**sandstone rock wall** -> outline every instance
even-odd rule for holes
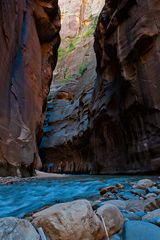
[[[94,137],[92,145],[95,152],[93,161],[96,161],[99,166],[100,172],[139,172],[156,170],[160,170],[160,111],[160,84],[159,71],[160,57],[159,53],[160,45],[160,2],[154,0],[146,1],[142,0],[122,1],[111,1],[107,0],[100,17],[95,36],[95,49],[97,57],[97,78],[93,98],[93,102],[91,118],[91,124],[93,128]]]
[[[1,57],[0,66],[0,176],[14,175],[27,176],[32,174],[33,168],[41,165],[37,149],[36,143],[40,138],[42,130],[45,110],[46,106],[46,100],[52,75],[52,71],[55,66],[57,59],[57,50],[60,41],[59,37],[60,21],[58,2],[53,0],[48,1],[44,0],[23,0],[19,1],[15,0],[0,0],[0,53]]]
[[[79,34],[83,27],[89,23],[92,17],[99,15],[99,14],[102,9],[104,5],[104,0],[59,0],[59,4],[61,9],[62,18],[62,22],[61,37],[63,38],[68,37],[70,38],[75,37]]]

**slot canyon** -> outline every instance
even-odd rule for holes
[[[160,0],[0,0],[0,133],[0,240],[133,240],[160,240],[160,82]]]

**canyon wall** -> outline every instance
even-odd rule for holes
[[[90,21],[92,17],[94,17],[98,16],[104,5],[104,0],[59,0],[59,3],[61,11],[62,26],[61,31],[61,37],[62,39],[67,37],[71,38],[75,37],[80,34],[81,30],[86,26],[87,26]]]
[[[60,15],[58,5],[58,1],[54,0],[17,0],[0,0],[0,52],[1,56],[0,67],[0,150],[0,176],[16,175],[21,176],[29,176],[33,174],[33,169],[42,166],[37,149],[37,143],[40,139],[42,134],[43,123],[46,106],[47,97],[52,77],[52,72],[56,64],[57,58],[57,51],[60,41],[59,33],[60,27]]]
[[[66,172],[107,173],[127,173],[160,171],[160,81],[159,77],[160,55],[160,4],[159,0],[113,0],[106,0],[105,5],[99,17],[97,28],[95,34],[95,41],[94,45],[97,59],[97,76],[90,89],[86,89],[86,84],[79,84],[77,89],[80,89],[81,94],[71,88],[58,90],[54,96],[53,105],[56,110],[48,104],[48,115],[44,136],[41,147],[43,161],[47,163],[51,162],[55,163],[55,171],[61,170]],[[86,82],[91,78],[87,77]],[[66,97],[71,93],[71,97]],[[58,108],[59,115],[56,113]]]
[[[160,78],[159,76],[160,56],[159,52],[160,48],[160,2],[156,0],[134,0],[112,1],[107,0],[100,16],[97,28],[95,34],[95,50],[97,57],[97,75],[92,104],[91,123],[93,130],[93,139],[91,139],[91,144],[95,152],[93,160],[97,163],[101,172],[148,172],[154,170],[160,170]]]

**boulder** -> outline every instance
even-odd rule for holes
[[[148,199],[148,203],[147,201],[144,208],[145,211],[152,211],[156,209],[160,208],[160,196],[156,198],[153,197]]]
[[[100,189],[100,194],[103,195],[108,192],[115,193],[117,192],[117,187],[113,186],[107,186],[109,187],[104,187]]]
[[[158,196],[154,193],[149,193],[145,195],[145,198],[156,198]]]
[[[144,211],[145,205],[145,201],[143,200],[129,200],[128,199],[126,208],[128,211],[135,212],[140,211]]]
[[[145,221],[149,222],[156,225],[160,227],[160,217],[154,217],[154,218],[146,220]]]
[[[92,240],[96,239],[97,240],[101,240],[105,235],[105,233],[101,222],[99,218],[93,211],[90,202],[86,200],[78,200],[72,202],[60,204],[55,205],[44,210],[36,213],[33,216],[33,222],[37,227],[42,227],[47,236],[52,240],[57,240],[61,239],[68,240]]]
[[[127,203],[126,205],[126,201],[120,200],[110,200],[106,202],[103,203],[107,205],[107,204],[111,204],[114,205],[120,209],[126,209]]]
[[[156,188],[158,187],[152,186],[154,187],[151,187],[147,189],[147,193],[154,193],[158,195],[160,194],[160,189]]]
[[[123,236],[123,240],[155,240],[159,240],[160,238],[160,228],[150,223],[142,221],[126,221],[124,225]]]
[[[29,221],[23,219],[19,219],[12,217],[8,217],[6,218],[1,218],[0,221],[0,239],[3,240],[40,240],[40,236],[39,235],[33,226]]]
[[[153,211],[148,213],[144,216],[143,217],[142,219],[145,220],[150,220],[157,217],[160,217],[160,209],[157,209]]]
[[[134,186],[134,188],[145,189],[152,187],[154,184],[154,182],[152,180],[148,179],[141,179],[143,180],[139,180]]]
[[[123,184],[119,183],[118,182],[115,186],[119,189],[124,189],[125,187]]]
[[[110,236],[118,232],[122,228],[124,221],[123,217],[120,211],[115,205],[111,204],[107,204],[102,206],[97,210],[97,215],[101,217],[100,218],[104,219],[104,222],[108,231],[109,236]]]
[[[128,211],[124,210],[121,210],[121,212],[123,216],[126,220],[142,220],[142,218],[145,214],[145,213],[141,211],[133,212]]]

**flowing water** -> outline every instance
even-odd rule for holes
[[[129,188],[128,181],[136,181],[141,177],[117,176],[119,177],[103,176],[69,176],[59,179],[45,179],[33,180],[29,182],[20,182],[10,185],[0,185],[0,217],[14,216],[18,217],[22,217],[26,214],[30,213],[47,205],[53,204],[61,202],[65,202],[73,200],[82,198],[91,199],[99,195],[99,188],[102,187],[119,183],[123,184]]]

